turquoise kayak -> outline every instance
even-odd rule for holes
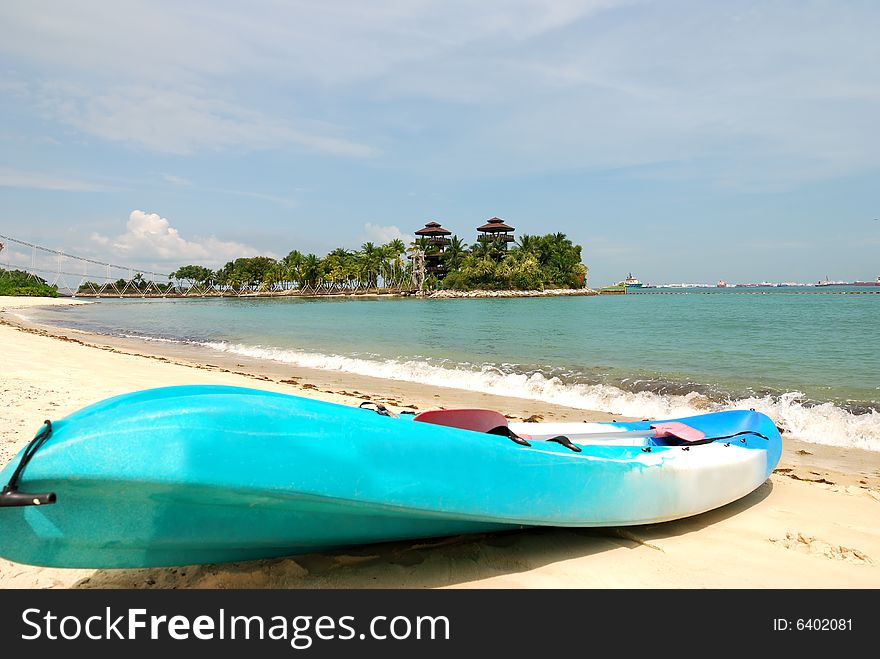
[[[591,527],[648,524],[699,514],[737,500],[761,486],[775,467],[781,454],[780,432],[769,417],[754,411],[723,411],[680,419],[592,424],[514,424],[490,410],[434,410],[414,415],[393,415],[380,405],[354,407],[255,389],[220,386],[181,386],[147,390],[109,398],[58,420],[45,422],[33,440],[0,473],[0,556],[12,561],[43,566],[94,568],[170,566],[277,557],[377,542],[443,536],[537,526]]]

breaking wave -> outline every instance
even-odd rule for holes
[[[810,402],[801,392],[767,393],[745,396],[733,396],[701,390],[698,386],[664,383],[649,390],[642,380],[624,381],[618,386],[610,384],[577,382],[565,377],[534,370],[524,371],[510,365],[453,364],[445,360],[418,359],[400,360],[383,358],[377,355],[358,357],[220,342],[197,342],[201,345],[221,352],[284,363],[307,368],[338,371],[399,381],[422,383],[429,382],[436,386],[474,391],[546,402],[580,409],[604,411],[622,416],[641,418],[672,418],[728,409],[754,409],[768,415],[791,437],[818,444],[880,451],[880,413],[875,409],[864,409],[863,413],[855,413],[832,403]]]

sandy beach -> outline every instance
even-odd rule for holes
[[[593,529],[537,529],[368,546],[350,550],[238,563],[141,570],[80,570],[33,567],[0,559],[0,588],[743,588],[829,588],[868,589],[880,587],[880,453],[805,443],[785,436],[783,458],[771,478],[749,496],[720,509],[691,518],[648,526]],[[513,419],[560,420],[621,420],[612,410],[588,412],[539,402],[291,366],[235,356],[224,356],[187,346],[162,345],[29,325],[15,314],[28,305],[86,303],[71,299],[0,298],[0,459],[4,465],[32,438],[44,419],[57,419],[109,396],[147,388],[178,384],[229,384],[292,393],[355,406],[367,399],[384,403],[394,411],[466,406],[494,408]]]

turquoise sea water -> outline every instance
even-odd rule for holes
[[[110,334],[201,344],[216,350],[307,366],[512,395],[642,418],[672,416],[713,409],[753,407],[767,413],[793,436],[813,442],[880,450],[880,294],[832,294],[846,289],[751,288],[747,289],[651,290],[627,295],[583,297],[455,299],[370,298],[330,299],[273,298],[132,300],[102,299],[98,304],[28,310],[25,314],[34,320]]]

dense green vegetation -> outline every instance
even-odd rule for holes
[[[201,287],[214,286],[236,290],[257,290],[261,288],[269,288],[285,290],[328,285],[342,289],[377,288],[380,284],[386,288],[404,288],[409,286],[411,270],[406,258],[406,247],[401,240],[394,240],[384,245],[378,246],[371,242],[365,243],[360,250],[354,251],[338,248],[323,257],[294,250],[279,260],[263,256],[240,258],[229,262],[216,271],[197,265],[184,265],[169,275],[189,286]]]
[[[277,290],[315,289],[322,286],[343,290],[372,289],[376,288],[409,289],[412,283],[412,260],[406,255],[419,248],[429,257],[439,255],[439,248],[421,237],[408,247],[399,239],[380,246],[368,241],[358,250],[336,249],[323,257],[294,250],[279,260],[263,256],[235,259],[216,271],[197,265],[183,265],[169,276],[191,287],[206,288],[211,286],[239,291],[268,289]],[[563,233],[542,236],[524,235],[507,250],[501,241],[479,241],[468,248],[458,236],[453,236],[440,257],[448,272],[442,280],[431,274],[425,278],[425,289],[443,288],[459,290],[487,289],[540,290],[547,288],[583,288],[588,268],[581,262],[581,246],[573,244]]]
[[[581,262],[581,247],[573,244],[564,234],[556,233],[543,236],[522,235],[512,249],[506,250],[500,241],[487,241],[478,243],[469,250],[453,257],[446,255],[449,272],[440,283],[442,288],[457,290],[487,289],[492,290],[542,290],[546,288],[583,288],[588,268]]]
[[[7,270],[0,267],[0,296],[29,296],[58,297],[58,292],[56,286],[51,286],[44,280],[34,275],[18,270]]]
[[[183,265],[169,276],[192,290],[212,288],[240,292],[245,291],[326,290],[351,291],[377,289],[411,290],[414,282],[412,255],[418,250],[424,253],[426,263],[444,266],[445,277],[431,269],[424,278],[423,289],[476,290],[542,290],[546,288],[584,288],[587,268],[581,261],[581,246],[575,245],[562,233],[541,236],[522,235],[516,243],[506,244],[499,240],[480,240],[469,246],[453,234],[441,252],[437,244],[425,238],[418,239],[408,247],[399,238],[381,246],[368,241],[358,250],[338,248],[322,257],[293,250],[280,260],[264,256],[234,259],[215,271],[200,265]],[[27,272],[0,269],[0,295],[58,296],[58,288]],[[172,284],[159,283],[147,280],[139,273],[130,280],[121,279],[108,284],[86,281],[79,286],[78,293],[127,294],[161,294],[172,288]]]

